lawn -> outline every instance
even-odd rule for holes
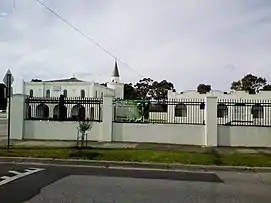
[[[176,150],[152,150],[130,149],[99,149],[97,148],[85,149],[65,148],[47,147],[18,147],[12,148],[9,153],[3,148],[0,149],[0,156],[17,157],[28,157],[70,159],[68,158],[77,159],[117,161],[140,162],[170,163],[194,164],[213,165],[222,165],[245,166],[267,166],[271,167],[271,156],[263,154],[253,154],[231,153],[218,153],[214,150],[210,149],[203,152],[195,152]]]

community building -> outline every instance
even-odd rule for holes
[[[52,80],[48,81],[34,80],[30,82],[24,82],[23,89],[23,94],[29,97],[25,100],[26,106],[26,119],[59,119],[66,119],[75,120],[79,118],[84,120],[85,119],[101,121],[102,101],[103,96],[109,96],[120,99],[123,99],[124,93],[124,84],[120,82],[120,76],[117,63],[116,61],[110,81],[106,83],[106,86],[93,82],[84,81],[74,77],[67,79]],[[61,94],[65,98],[61,102]]]
[[[71,98],[75,97],[86,98],[84,97],[93,98],[101,98],[104,96],[112,96],[116,98],[123,98],[124,94],[124,84],[120,82],[120,77],[117,62],[115,62],[113,73],[110,81],[106,85],[106,86],[99,84],[95,82],[84,81],[77,78],[73,77],[66,79],[48,80],[50,81],[33,80],[30,82],[23,82],[23,94],[27,95],[31,97],[46,97],[44,98],[60,97],[60,95],[65,95],[63,96]]]
[[[258,125],[270,123],[271,125],[271,91],[262,91],[256,94],[250,94],[244,91],[233,91],[229,93],[220,91],[215,90],[205,94],[201,94],[196,91],[186,91],[179,93],[171,91],[168,91],[168,99],[172,101],[179,101],[179,103],[170,109],[172,117],[174,115],[175,119],[180,119],[184,120],[189,119],[189,113],[197,111],[199,113],[196,118],[203,122],[204,122],[204,114],[199,112],[204,112],[205,106],[204,100],[206,96],[217,97],[217,119],[218,124],[233,124],[234,122],[238,122],[247,125]]]

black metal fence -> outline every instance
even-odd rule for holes
[[[205,105],[204,100],[200,99],[174,99],[170,100],[156,101],[152,100],[116,100],[114,103],[114,121],[117,122],[143,123],[156,123],[179,124],[205,124],[204,117],[204,113]]]
[[[223,125],[244,126],[271,126],[271,100],[252,100],[238,99],[234,100],[224,99],[225,100],[221,99],[218,100],[217,111],[217,119],[218,125]]]
[[[205,124],[205,103],[203,99],[174,99],[170,100],[157,101],[151,100],[114,100],[114,122],[145,123],[185,124]],[[25,119],[30,120],[46,120],[67,121],[90,120],[101,122],[102,120],[102,99],[98,98],[66,98],[63,96],[56,98],[47,98],[29,97],[25,99]],[[217,112],[217,119],[218,125],[247,126],[267,126],[271,127],[271,100],[250,100],[238,99],[234,100],[230,99],[218,99]]]
[[[25,120],[45,120],[66,121],[90,120],[100,122],[102,121],[102,115],[101,110],[103,101],[99,98],[66,98],[62,94],[59,98],[29,97],[25,99]]]

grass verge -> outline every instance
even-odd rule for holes
[[[176,150],[152,150],[130,149],[99,149],[95,148],[89,149],[61,148],[37,147],[17,147],[12,149],[8,153],[5,148],[0,149],[0,156],[17,157],[26,157],[49,158],[70,159],[68,158],[79,159],[97,160],[118,161],[143,162],[175,163],[189,164],[212,165],[221,165],[244,166],[267,166],[271,167],[271,156],[264,154],[256,154],[228,153],[219,153],[213,149],[202,152],[193,152]]]

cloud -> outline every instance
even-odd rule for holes
[[[130,66],[120,63],[120,69],[122,80],[126,82],[137,82],[142,76],[151,77],[156,80],[166,79],[174,83],[178,91],[189,89],[195,89],[199,83],[210,83],[214,89],[228,90],[231,82],[238,79],[249,72],[268,78],[271,83],[270,64],[271,41],[269,39],[271,35],[271,2],[267,0],[258,1],[248,0],[231,1],[225,0],[206,0],[202,1],[194,0],[173,0],[169,1],[157,0],[108,0],[104,1],[92,0],[63,1],[59,0],[43,0],[43,2],[104,47]],[[114,62],[112,58],[62,22],[35,1],[16,1],[15,11],[10,0],[1,0],[0,5],[0,13],[6,13],[0,17],[0,48],[1,70],[3,76],[7,68],[11,68],[19,87],[22,79],[29,80],[34,77],[39,77],[44,79],[70,77],[74,74],[89,80],[107,81],[110,76]],[[227,68],[230,63],[236,68]]]

